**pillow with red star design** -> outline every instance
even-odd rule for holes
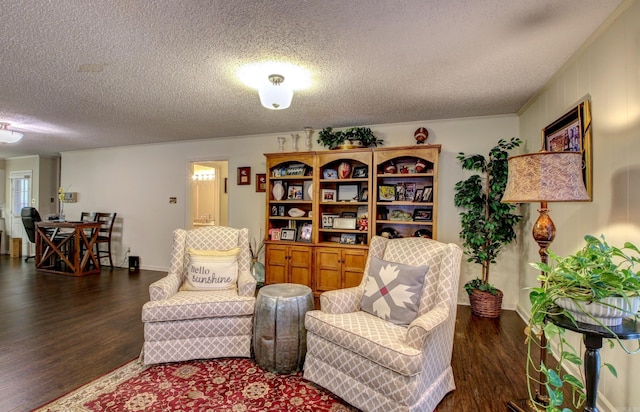
[[[425,276],[429,270],[429,266],[414,266],[393,262],[385,261],[376,257],[372,256],[370,262],[368,276],[361,304],[361,309],[366,312],[398,325],[408,325],[416,318]]]

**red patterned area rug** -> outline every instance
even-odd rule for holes
[[[214,412],[285,411],[316,411],[347,412],[358,411],[327,391],[303,379],[302,374],[280,375],[261,370],[252,359],[228,358],[156,365],[145,368],[137,359],[98,379],[40,408],[35,412],[74,411],[193,411]]]

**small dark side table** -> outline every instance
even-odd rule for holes
[[[547,315],[547,320],[562,328],[582,334],[586,349],[584,357],[585,384],[586,394],[586,402],[583,411],[588,412],[599,412],[596,403],[600,369],[600,355],[599,351],[602,347],[603,339],[618,338],[622,340],[633,339],[640,339],[640,322],[636,322],[631,319],[623,319],[622,325],[610,326],[608,330],[600,326],[578,322],[575,325],[570,319],[563,315],[559,312]]]

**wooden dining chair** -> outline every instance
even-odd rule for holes
[[[93,212],[81,212],[81,216],[80,221],[83,222],[95,222],[96,220],[97,214]],[[89,238],[91,238],[95,229],[90,229],[92,230],[85,230],[85,235]],[[96,244],[94,248],[98,246]]]
[[[83,222],[94,222],[96,219],[96,213],[90,212],[81,212],[81,217],[80,221]]]
[[[111,241],[113,228],[117,213],[96,213],[95,221],[100,222],[100,226],[96,246],[96,257],[101,263],[101,260],[108,257],[111,268],[113,268]],[[106,250],[100,248],[102,244],[106,244]]]

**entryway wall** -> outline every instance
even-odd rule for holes
[[[45,156],[24,156],[4,159],[4,174],[0,188],[4,194],[1,198],[0,202],[5,221],[2,238],[1,253],[9,253],[9,238],[14,237],[22,237],[23,256],[27,254],[33,246],[27,240],[21,221],[13,225],[10,214],[11,189],[9,180],[12,172],[28,170],[32,172],[31,187],[31,205],[37,209],[44,220],[48,214],[55,214],[57,210],[57,194],[60,172],[60,158]]]

